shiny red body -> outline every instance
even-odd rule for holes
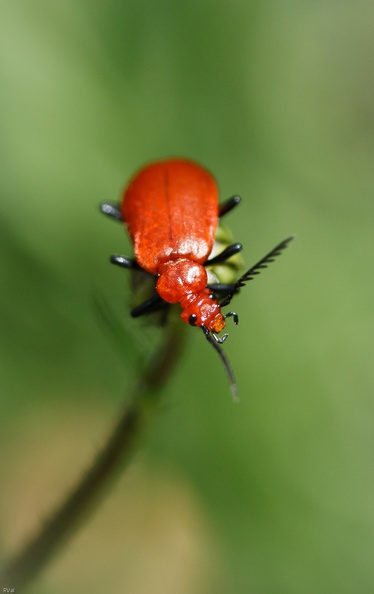
[[[139,266],[150,273],[158,275],[156,289],[161,298],[170,303],[180,303],[182,310],[181,318],[188,324],[191,315],[196,316],[196,326],[204,325],[212,332],[219,332],[225,327],[225,320],[219,305],[207,287],[207,274],[203,265],[209,257],[214,241],[214,237],[218,224],[218,191],[216,183],[212,175],[199,165],[185,159],[171,159],[150,164],[136,174],[125,191],[121,207],[121,211],[134,246],[135,256]]]

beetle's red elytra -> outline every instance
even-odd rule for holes
[[[171,158],[147,164],[131,179],[125,190],[120,204],[101,204],[101,210],[106,214],[125,223],[134,247],[135,259],[119,256],[112,256],[110,261],[124,268],[140,268],[157,278],[155,293],[150,299],[134,308],[131,313],[135,317],[154,311],[168,304],[179,303],[182,309],[181,317],[184,322],[201,328],[209,342],[215,347],[224,363],[229,376],[232,392],[236,396],[236,383],[230,366],[225,355],[218,345],[227,338],[227,334],[217,336],[226,327],[226,318],[231,317],[238,323],[238,315],[234,312],[222,313],[221,308],[229,304],[232,298],[247,281],[251,280],[286,247],[293,237],[289,237],[232,284],[209,283],[206,267],[222,263],[242,250],[241,243],[229,245],[221,254],[209,259],[220,218],[231,210],[240,202],[239,196],[234,196],[222,204],[218,204],[218,187],[212,174],[197,163],[184,158]]]

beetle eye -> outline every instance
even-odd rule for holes
[[[195,326],[196,324],[197,319],[197,315],[195,314],[191,314],[188,319],[190,325]]]

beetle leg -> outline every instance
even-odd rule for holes
[[[241,199],[239,195],[234,195],[226,201],[219,205],[219,217],[223,216],[229,212],[236,206],[240,203]]]
[[[233,285],[231,284],[224,284],[218,283],[214,284],[208,284],[207,287],[210,290],[214,293],[218,295],[219,294],[228,294],[233,289]]]
[[[170,304],[166,303],[157,293],[150,298],[132,309],[131,316],[135,318],[141,316],[145,314],[149,314],[157,311],[165,307],[169,307]]]
[[[225,299],[227,295],[229,295],[233,288],[233,285],[225,284],[210,284],[206,286],[211,292],[212,290],[212,296],[219,300],[219,299],[223,300]]]
[[[138,264],[135,259],[129,258],[124,256],[112,255],[110,258],[111,263],[112,263],[126,269],[140,269],[139,265]]]
[[[233,319],[236,326],[239,322],[239,318],[237,313],[231,311],[224,315],[225,319],[229,317],[233,317]]]
[[[243,248],[242,243],[236,243],[229,246],[218,255],[212,258],[207,260],[204,264],[204,266],[213,266],[223,262],[234,255],[240,252]]]
[[[107,203],[101,203],[99,207],[101,212],[106,215],[110,216],[116,220],[123,222],[123,220],[119,205],[115,204]]]
[[[210,331],[203,323],[201,326],[200,326],[209,342],[214,342],[220,344],[222,344],[228,338],[228,334],[227,333],[222,336],[223,337],[218,337],[215,333],[211,332]]]
[[[152,313],[169,306],[157,293],[149,299],[132,309],[131,314],[132,317],[139,317],[144,314]],[[135,270],[141,270],[141,269],[136,260],[123,256],[112,255],[110,260],[113,264],[117,265],[122,268],[130,269]],[[164,319],[163,324],[166,323]]]
[[[229,333],[225,333],[222,337],[218,337],[215,333],[211,333],[211,335],[216,343],[221,344],[224,342],[225,342],[229,335],[227,334]]]
[[[208,341],[212,343],[213,342],[220,344],[222,344],[228,338],[228,334],[227,333],[222,336],[223,337],[218,337],[215,333],[211,332],[210,331],[203,323],[201,326],[200,326],[204,333]]]

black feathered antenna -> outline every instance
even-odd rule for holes
[[[260,274],[261,270],[267,268],[268,264],[274,261],[275,257],[279,256],[282,252],[294,238],[294,236],[290,236],[279,244],[269,253],[257,263],[247,271],[238,279],[229,293],[223,300],[220,304],[221,307],[227,306],[231,301],[234,295],[238,293],[245,283],[253,279],[256,275]]]

